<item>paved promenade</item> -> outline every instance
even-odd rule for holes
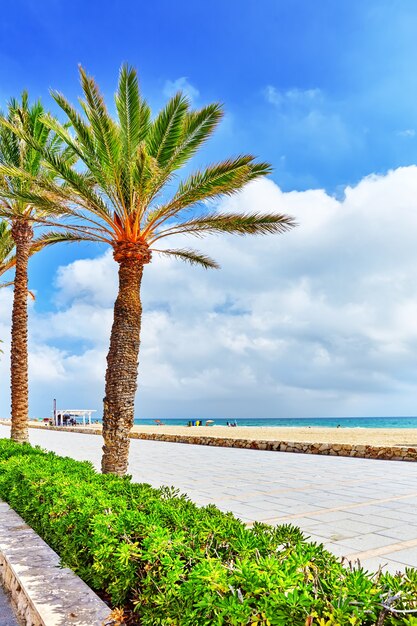
[[[232,512],[246,522],[262,521],[273,524],[290,523],[299,526],[312,540],[324,543],[328,549],[337,555],[360,560],[367,568],[374,570],[381,566],[390,571],[404,570],[407,565],[417,567],[417,463],[308,455],[226,448],[220,448],[161,442],[131,440],[131,456],[130,471],[135,481],[149,483],[154,486],[174,485],[201,506],[212,502],[222,510]],[[99,468],[102,441],[100,436],[30,429],[30,442],[83,461],[89,459]],[[8,436],[9,428],[0,425],[0,437]]]

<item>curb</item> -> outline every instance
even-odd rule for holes
[[[24,521],[19,515],[4,502],[0,501],[0,579],[6,589],[10,592],[16,614],[26,626],[111,626],[110,609],[71,569],[61,567],[59,557]]]

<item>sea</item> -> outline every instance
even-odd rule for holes
[[[250,427],[315,427],[342,428],[417,428],[417,416],[410,417],[315,417],[309,418],[305,417],[299,418],[235,418],[221,418],[217,419],[213,418],[214,425],[222,425],[226,426],[228,422],[233,424],[236,422],[237,426]],[[186,419],[169,418],[160,420],[164,425],[181,426],[187,426],[190,420]],[[140,425],[155,425],[156,420],[152,419],[135,419],[135,424]],[[201,420],[204,426],[208,418],[202,418],[196,417],[192,420]]]

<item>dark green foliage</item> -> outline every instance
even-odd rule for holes
[[[308,543],[298,529],[287,525],[273,528],[259,523],[249,530],[231,514],[224,514],[212,505],[201,509],[171,488],[155,489],[145,484],[134,484],[129,478],[98,474],[90,463],[60,457],[28,446],[0,439],[0,494],[60,555],[64,564],[72,568],[93,588],[111,599],[113,605],[134,608],[139,623],[145,626],[169,625],[182,626],[235,626],[247,624],[262,626],[303,626],[310,624],[320,626],[375,625],[386,598],[401,592],[401,599],[394,604],[396,609],[417,609],[417,571],[409,570],[403,575],[372,575],[359,568],[346,568],[320,545]],[[417,626],[416,617],[388,612],[383,621],[384,626],[400,625]]]

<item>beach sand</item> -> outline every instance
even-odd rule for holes
[[[220,426],[202,427],[171,426],[165,425],[161,426],[135,425],[133,431],[144,433],[150,433],[180,435],[206,436],[237,439],[283,441],[314,443],[345,443],[363,445],[396,445],[417,446],[417,429],[384,429],[350,428],[302,427],[232,427]]]
[[[165,424],[160,426],[136,425],[132,428],[133,432],[149,434],[154,433],[158,434],[181,435],[202,437],[206,436],[222,438],[277,441],[315,443],[353,444],[362,445],[389,446],[399,445],[417,447],[417,429],[347,428],[305,427],[255,427],[197,426],[193,427],[181,426],[172,426]],[[101,425],[96,424],[90,427],[86,426],[85,431],[101,429]],[[42,427],[39,422],[31,422],[35,426]],[[70,431],[71,427],[63,429]],[[8,422],[1,420],[4,424]],[[83,427],[78,426],[77,430]]]

